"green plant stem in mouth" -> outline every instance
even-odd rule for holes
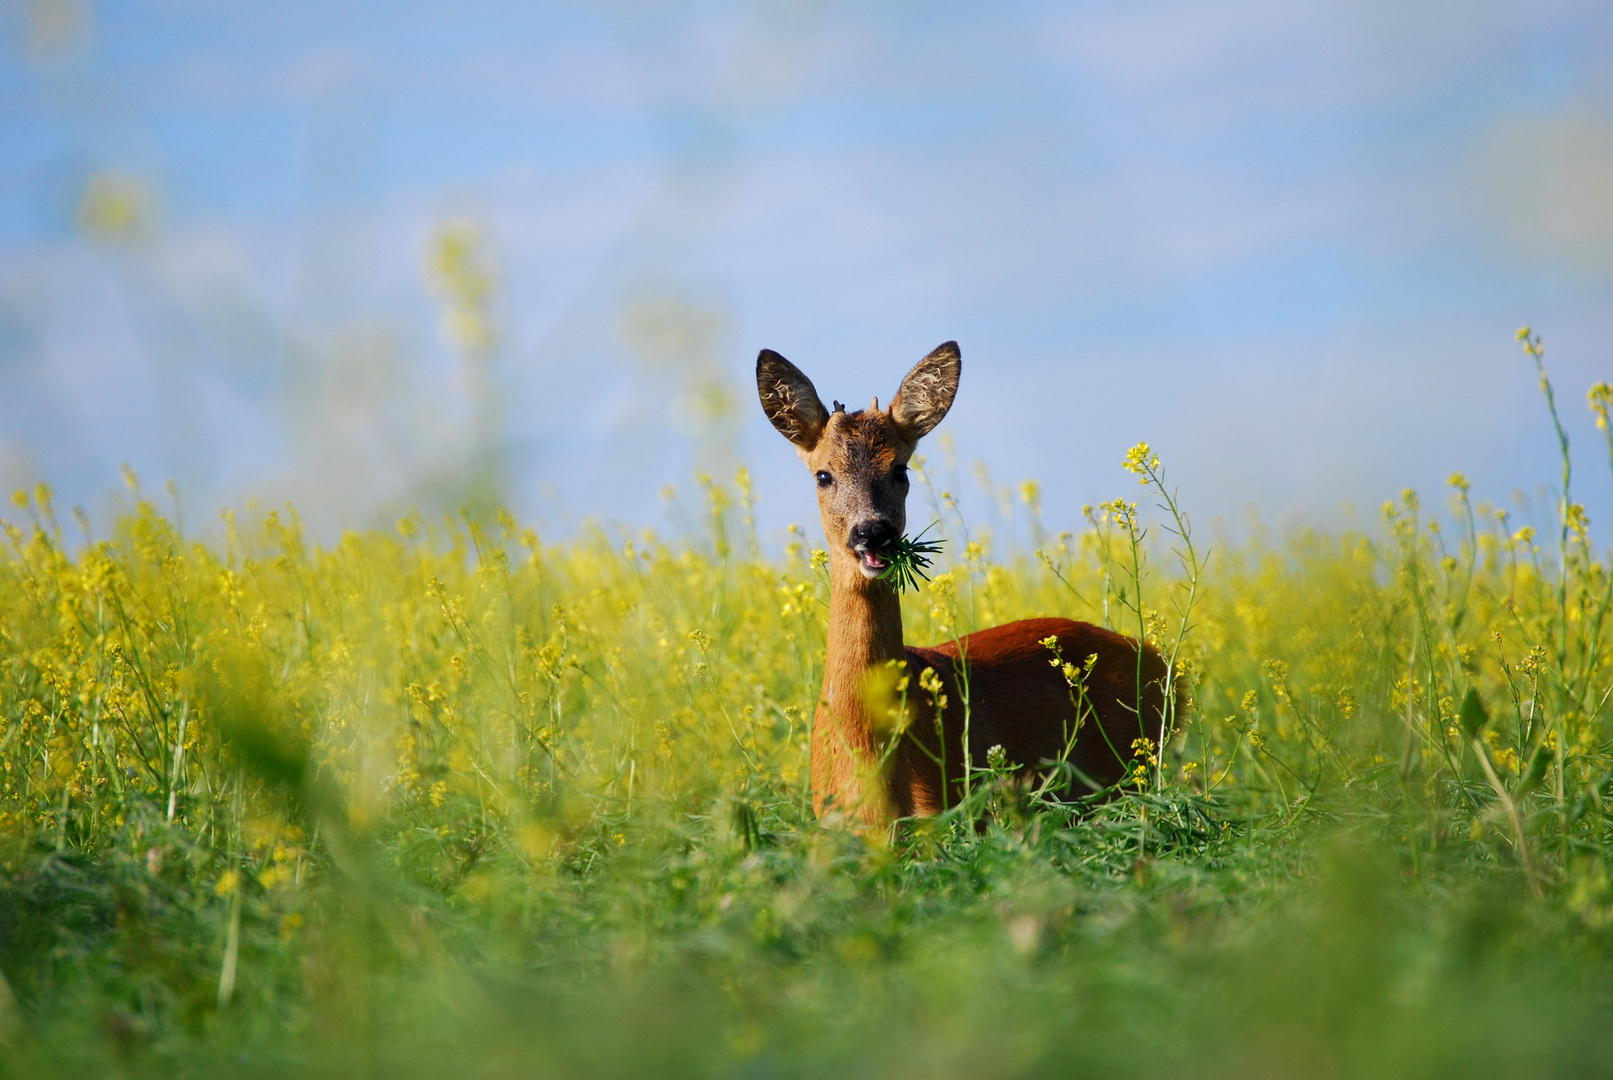
[[[892,582],[900,594],[910,589],[917,590],[919,578],[930,580],[925,570],[932,565],[932,557],[941,551],[944,541],[924,541],[924,537],[937,523],[933,523],[915,537],[904,536],[886,547],[876,558],[882,558],[887,565],[877,579]]]

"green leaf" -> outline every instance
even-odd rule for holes
[[[1471,738],[1476,737],[1487,726],[1489,719],[1486,709],[1476,689],[1470,687],[1463,700],[1460,710],[1460,721],[1463,731]]]
[[[925,571],[932,563],[931,556],[940,552],[942,548],[942,541],[924,541],[923,536],[938,523],[932,523],[916,537],[910,538],[905,536],[894,542],[882,553],[889,563],[886,570],[879,575],[879,580],[889,581],[895,585],[899,594],[911,589],[916,591],[919,578],[930,580]]]
[[[1534,751],[1515,790],[1515,797],[1521,798],[1539,787],[1545,776],[1552,759],[1552,755],[1547,746],[1542,743]]]

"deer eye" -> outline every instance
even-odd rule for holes
[[[820,488],[825,488],[833,484],[834,481],[832,475],[826,471],[819,471],[815,474],[817,483]]]
[[[908,481],[908,466],[904,464],[900,464],[893,467],[892,472],[892,477],[896,482],[905,483]]]

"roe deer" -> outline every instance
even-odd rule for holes
[[[1008,623],[925,649],[904,646],[899,594],[881,575],[888,567],[886,552],[906,530],[907,464],[917,442],[941,421],[953,402],[961,372],[961,354],[955,342],[946,342],[920,361],[906,376],[888,408],[826,410],[808,377],[782,356],[768,349],[759,354],[756,371],[760,401],[772,425],[791,441],[815,478],[829,554],[831,589],[824,681],[811,736],[811,780],[816,814],[835,813],[862,827],[882,826],[898,816],[930,816],[958,803],[965,786],[965,732],[971,761],[982,764],[994,745],[1022,772],[1066,762],[1099,785],[1110,785],[1126,774],[1135,739],[1161,737],[1166,666],[1156,650],[1105,628],[1061,618],[1039,618]],[[893,724],[890,710],[870,688],[870,673],[892,661],[905,662],[907,718]],[[1044,641],[1052,636],[1077,671],[1073,688]],[[937,711],[933,690],[945,699]]]

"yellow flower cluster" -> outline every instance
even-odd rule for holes
[[[495,845],[530,863],[633,832],[623,823],[648,801],[680,806],[759,783],[790,791],[804,783],[811,720],[818,706],[829,590],[821,551],[775,563],[697,538],[675,544],[644,534],[625,544],[596,533],[549,545],[502,514],[483,524],[408,515],[393,528],[314,545],[288,510],[246,529],[228,517],[212,542],[190,540],[144,500],[105,540],[70,552],[46,487],[16,495],[0,574],[0,834],[69,846],[118,846],[158,867],[169,833],[208,838],[219,899],[291,896],[304,876],[313,839],[286,792],[334,800],[347,823],[437,843]],[[1133,502],[1112,500],[1084,536],[1063,535],[1035,561],[998,560],[983,529],[952,547],[954,562],[903,607],[907,642],[928,645],[1015,618],[1060,614],[1147,636],[1168,653],[1181,710],[1166,731],[1144,731],[1112,747],[1139,784],[1183,783],[1216,797],[1289,802],[1311,790],[1385,774],[1434,793],[1478,782],[1461,706],[1470,688],[1490,707],[1486,758],[1512,786],[1538,761],[1553,770],[1535,791],[1571,791],[1613,767],[1600,699],[1613,679],[1608,569],[1591,545],[1583,510],[1570,506],[1567,580],[1504,515],[1479,506],[1469,525],[1432,532],[1414,494],[1392,503],[1386,536],[1296,534],[1279,547],[1259,539],[1218,551],[1213,576],[1198,584],[1156,569]],[[880,687],[883,714],[900,730],[945,696],[936,671],[891,671]],[[1064,657],[1051,637],[1045,657],[1078,700],[1091,684],[1092,657]],[[443,888],[468,888],[463,857],[439,859]],[[746,500],[726,497],[711,511],[737,533]],[[1127,467],[1158,476],[1158,457],[1140,443]]]

